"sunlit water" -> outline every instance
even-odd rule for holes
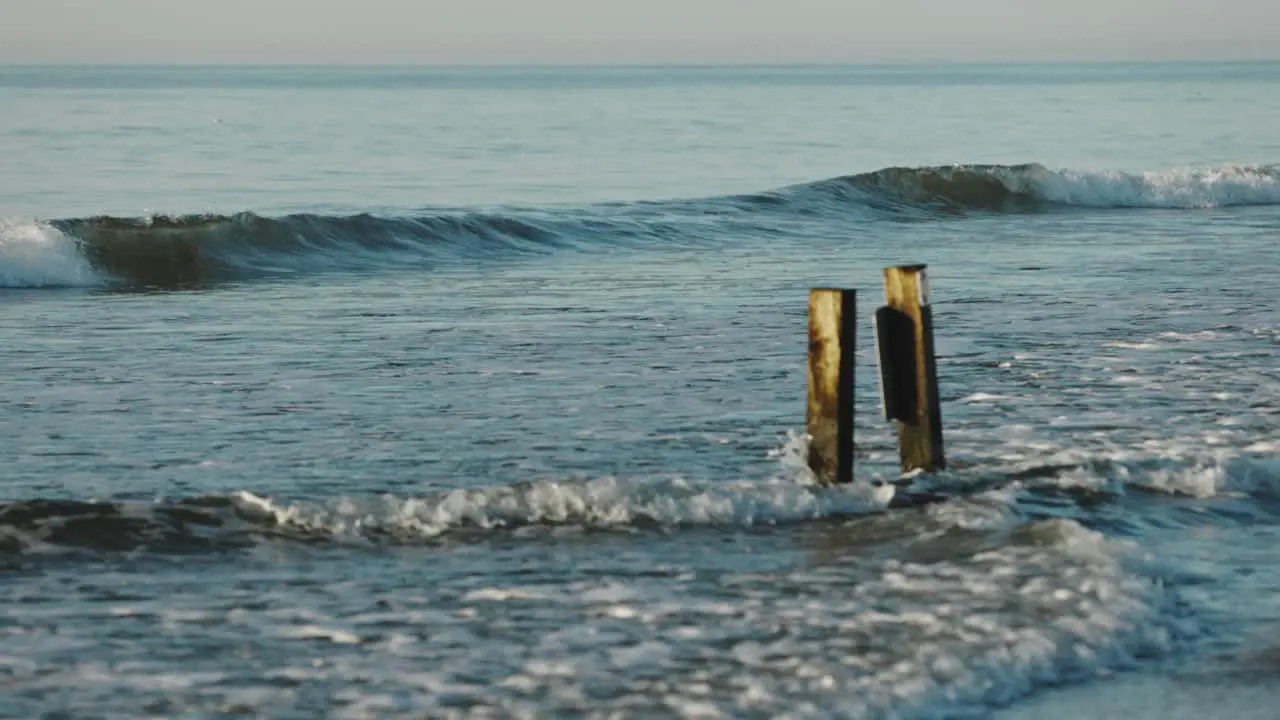
[[[990,716],[1271,717],[1280,662],[1280,251],[1280,65],[1104,66],[590,70],[0,69],[0,716],[436,716],[925,717]],[[879,420],[870,331],[884,265],[929,262],[950,472],[898,483],[893,429]],[[859,287],[858,483],[838,490],[814,487],[803,468],[805,297],[810,286]]]

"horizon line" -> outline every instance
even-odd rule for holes
[[[1240,57],[1207,58],[1053,59],[1020,60],[1008,59],[976,60],[960,60],[941,58],[832,61],[791,61],[759,62],[741,61],[663,62],[579,62],[557,61],[523,62],[326,62],[299,61],[295,62],[259,62],[225,61],[212,62],[160,61],[65,62],[61,61],[0,61],[0,68],[83,68],[102,69],[127,68],[277,68],[300,69],[317,68],[368,69],[694,69],[773,68],[913,67],[947,65],[961,67],[1107,65],[1252,65],[1280,64],[1279,55],[1272,58]]]

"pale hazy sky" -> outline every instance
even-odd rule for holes
[[[403,64],[624,63],[740,63],[953,60],[1280,59],[1280,0],[0,0],[0,63],[386,63]]]

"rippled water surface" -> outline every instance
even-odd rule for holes
[[[1081,717],[1123,712],[1134,717],[1270,717],[1280,665],[1280,484],[1280,142],[1280,65],[557,70],[0,68],[0,680],[0,716],[673,717]],[[929,263],[950,471],[900,481],[892,428],[880,421],[870,329],[884,265]],[[803,471],[805,300],[810,286],[859,288],[858,481],[851,488],[819,489]]]

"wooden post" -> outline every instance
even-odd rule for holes
[[[899,443],[902,471],[907,472],[918,470],[929,472],[944,469],[945,463],[930,301],[925,264],[884,268],[884,282],[887,307],[877,314],[877,338],[880,343],[888,342],[895,347],[880,346],[878,353],[880,363],[886,418],[898,420]]]
[[[812,289],[809,298],[808,394],[807,399],[808,465],[819,482],[826,485],[851,483],[853,479],[854,453],[854,400],[856,292],[850,289]]]

